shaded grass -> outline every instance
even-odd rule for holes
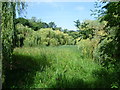
[[[50,66],[50,64],[47,60],[45,55],[43,54],[42,53],[41,57],[34,57],[30,55],[26,56],[28,55],[23,55],[19,53],[17,53],[13,55],[13,61],[11,65],[11,68],[7,69],[6,74],[5,81],[6,79],[5,84],[5,88],[10,87],[15,87],[13,88],[19,87],[23,88],[30,87],[34,82],[34,76],[36,75],[36,71],[42,72],[47,66]]]
[[[17,48],[14,50],[12,66],[12,69],[8,69],[6,80],[4,86],[16,88],[87,88],[106,87],[110,87],[110,83],[106,81],[110,76],[106,74],[109,72],[103,70],[101,67],[101,66],[94,62],[92,58],[89,58],[84,56],[84,58],[81,58],[81,52],[82,51],[78,50],[77,46],[71,46],[67,45],[69,46],[50,47],[37,47],[31,48],[29,47]],[[103,76],[105,77],[109,77],[108,78],[103,78]]]

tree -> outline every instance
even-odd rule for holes
[[[13,37],[12,35],[13,43],[13,47],[14,49],[17,45],[16,46],[17,41],[16,43],[17,36],[16,33],[17,35],[16,30],[16,26],[15,28],[16,22],[15,24],[16,14],[19,14],[17,15],[22,16],[22,13],[24,16],[24,12],[27,6],[28,5],[24,2],[22,2],[18,0],[14,1],[16,2],[11,2],[11,6],[13,13]]]
[[[54,28],[52,29],[56,28],[57,24],[56,26],[54,22],[51,22],[47,25],[49,25],[49,28]]]
[[[17,39],[17,46],[20,47],[21,47],[25,44],[23,43],[26,37],[33,32],[33,30],[27,26],[23,26],[23,25],[19,23],[19,24],[16,25]]]
[[[73,21],[75,22],[75,25],[79,30],[80,22],[79,20],[75,20],[77,21]]]
[[[61,27],[57,27],[53,29],[56,30],[62,31],[62,28]]]
[[[101,18],[102,22],[104,20],[108,22],[107,25],[107,26],[114,27],[120,27],[120,1],[118,2],[110,2],[106,5],[101,8],[103,8],[107,10],[103,12],[105,13],[104,14]]]
[[[36,17],[32,17],[30,20],[33,22],[37,22],[37,18]]]
[[[66,33],[67,33],[68,29],[64,29],[63,32]]]
[[[33,29],[35,31],[36,31],[42,28],[48,28],[49,27],[47,23],[41,21],[41,19],[38,19],[37,21],[36,17],[33,17],[27,21],[29,21],[29,27]]]
[[[15,25],[19,23],[25,26],[30,26],[30,24],[28,20],[22,17],[18,17],[20,18],[15,19]]]
[[[104,51],[104,52],[108,53],[111,55],[108,57],[113,56],[110,58],[113,58],[117,61],[119,61],[120,55],[119,57],[120,53],[120,50],[119,52],[120,48],[120,1],[118,2],[110,2],[104,5],[103,5],[101,9],[106,9],[104,10],[100,10],[103,12],[98,13],[100,17],[100,19],[99,17],[100,21],[105,21],[107,22],[106,25],[107,32],[109,32],[107,37],[106,37],[104,41],[104,38],[102,42],[101,40],[102,43],[101,44],[104,42],[106,42],[107,45],[107,42],[105,41],[107,38],[112,40],[111,41],[109,44],[110,45],[116,49],[110,51],[114,51],[110,53],[109,52],[108,50],[108,52]],[[104,48],[108,48],[106,47],[108,46],[104,47]],[[101,47],[102,49],[102,44]]]
[[[102,39],[100,43],[99,43],[97,48],[96,48],[94,52],[94,56],[95,60],[98,60],[100,64],[101,64],[105,67],[107,68],[108,72],[112,73],[111,76],[113,78],[111,83],[111,87],[115,87],[119,88],[120,84],[120,78],[119,80],[120,76],[120,1],[116,2],[108,2],[101,7],[99,11],[101,11],[97,14],[99,14],[99,17],[100,21],[106,21],[107,23],[106,22],[106,26],[105,28],[108,34],[107,35],[104,39]]]
[[[79,38],[80,37],[80,33],[77,31],[66,31],[68,32],[64,32],[66,33],[70,36],[71,36],[75,39]]]
[[[47,23],[43,22],[42,23],[42,28],[49,28],[49,25]]]
[[[2,51],[3,61],[2,59],[3,63],[2,61],[3,65],[3,74],[5,77],[4,85],[2,86],[7,87],[8,83],[6,82],[8,81],[7,78],[8,75],[7,74],[8,70],[11,70],[12,68],[12,53],[15,46],[16,36],[15,25],[15,21],[16,13],[20,14],[20,12],[24,9],[25,3],[23,2],[18,1],[20,2],[15,1],[17,2],[4,2],[0,3],[2,4],[2,16],[1,14],[2,18],[2,22],[1,26],[2,30],[1,34],[2,38]]]
[[[85,21],[82,23],[81,24],[79,28],[80,28],[80,31],[79,31],[81,35],[82,39],[87,39],[88,38],[92,39],[93,38],[95,29],[93,27],[89,27],[89,23]]]

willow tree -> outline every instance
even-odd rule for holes
[[[1,34],[2,40],[2,55],[3,61],[2,59],[3,63],[3,73],[5,77],[4,79],[6,80],[3,82],[6,82],[7,75],[7,71],[12,69],[12,53],[15,46],[15,44],[16,34],[14,21],[16,17],[16,13],[18,13],[20,16],[20,12],[25,9],[26,8],[24,8],[26,4],[24,3],[26,2],[16,1],[14,2],[2,2],[1,5],[2,8],[1,13],[2,11],[1,16],[2,16],[1,20],[2,20],[1,26],[2,30]]]

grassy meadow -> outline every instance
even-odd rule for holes
[[[105,2],[98,2],[88,3],[82,5],[82,2],[72,3],[59,3],[59,5],[52,0],[55,5],[50,4],[46,3],[39,3],[41,7],[36,6],[38,3],[37,1],[34,5],[29,3],[16,0],[13,2],[7,1],[9,2],[0,2],[0,7],[1,5],[0,11],[1,13],[0,17],[1,26],[0,24],[1,34],[1,38],[0,40],[2,49],[0,49],[0,53],[2,61],[0,64],[0,71],[2,71],[1,79],[2,83],[2,87],[7,89],[10,88],[30,89],[31,88],[92,88],[120,88],[120,1],[116,2],[109,2],[111,1]],[[35,7],[36,7],[36,11],[27,16],[26,17],[27,13],[26,9],[30,5],[30,11],[34,11]],[[86,12],[86,18],[80,16]],[[89,15],[95,17],[94,20],[92,18],[90,19]],[[81,9],[81,4],[84,10],[76,10]],[[53,8],[53,6],[57,7],[54,9]],[[91,13],[87,14],[90,10]],[[75,27],[72,26],[73,22]],[[39,14],[34,14],[37,12]]]
[[[81,52],[80,48],[76,45],[62,45],[64,46],[60,46],[52,47],[53,46],[45,47],[47,46],[39,47],[30,47],[16,48],[14,51],[13,55],[13,59],[12,70],[9,69],[7,72],[7,79],[10,79],[4,84],[8,87],[17,88],[87,88],[106,87],[110,87],[109,84],[109,77],[106,77],[107,73],[105,70],[103,70],[101,66],[94,62],[94,60],[90,57],[86,56],[86,54],[83,55]]]

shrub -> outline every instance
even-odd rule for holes
[[[77,44],[78,48],[81,52],[83,56],[85,55],[87,57],[91,57],[92,59],[93,55],[94,47],[95,49],[99,41],[99,38],[95,38],[91,40],[89,39],[83,39],[79,42]]]
[[[58,30],[54,31],[53,29],[49,28],[44,28],[46,29],[41,29],[37,31],[33,31],[32,34],[27,36],[24,41],[24,45],[27,46],[38,46],[43,45],[48,46],[52,45],[50,46],[64,45],[70,45],[74,44],[74,39],[70,36],[69,35],[62,32]]]
[[[17,39],[17,46],[23,46],[24,42],[23,44],[25,38],[29,35],[30,37],[30,33],[31,35],[33,31],[30,27],[29,29],[28,26],[23,26],[22,24],[18,24],[16,25]]]
[[[120,78],[119,80],[120,76],[120,63],[119,58],[120,58],[118,54],[119,52],[117,44],[119,42],[115,41],[115,38],[110,36],[109,36],[107,37],[99,43],[97,48],[95,49],[93,53],[94,57],[94,60],[98,62],[100,64],[106,68],[107,68],[107,69],[111,76],[110,76],[109,80],[111,81],[110,84],[111,82],[111,87],[114,88],[118,88],[120,84],[119,85],[120,81]]]
[[[113,64],[116,62],[116,54],[117,46],[116,48],[117,41],[116,43],[112,37],[107,37],[102,41],[101,42],[98,46],[94,51],[94,59],[98,61],[98,62],[104,66],[108,67],[110,64],[110,63]]]

